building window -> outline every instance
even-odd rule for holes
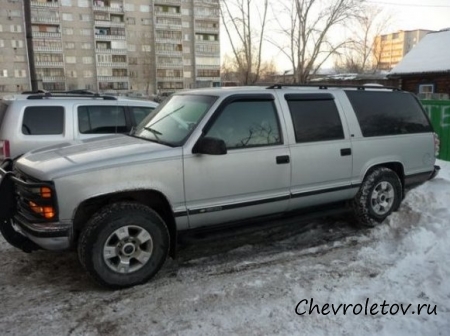
[[[142,19],[142,25],[151,25],[152,22],[151,19]]]
[[[81,7],[89,7],[89,3],[88,0],[78,0],[78,6]]]
[[[72,0],[61,0],[61,4],[62,6],[71,7],[72,5]]]
[[[80,14],[80,20],[86,22],[92,21],[91,20],[91,18],[89,14]]]
[[[148,5],[141,5],[140,8],[140,12],[150,12],[150,6]]]
[[[11,40],[11,44],[13,48],[23,48],[23,41],[21,40]]]
[[[151,46],[149,45],[142,45],[142,51],[146,52],[150,52],[151,50]]]
[[[4,69],[5,70],[1,70],[0,73],[0,77],[8,77],[8,70]]]
[[[11,32],[16,32],[18,33],[22,32],[22,27],[19,25],[11,25],[10,28]]]
[[[434,84],[420,84],[419,87],[419,93],[425,94],[428,93],[434,93]]]
[[[69,71],[67,73],[69,78],[77,78],[77,72],[74,70]]]
[[[91,36],[92,34],[92,30],[90,29],[81,29],[80,32],[81,35],[86,36]]]
[[[92,64],[93,62],[93,58],[89,56],[84,57],[82,58],[83,64]]]
[[[66,63],[71,64],[75,64],[76,62],[76,57],[74,56],[66,56]]]
[[[69,13],[63,13],[62,15],[62,19],[65,21],[73,21],[73,14]]]
[[[64,34],[67,35],[73,35],[73,29],[71,28],[64,28]]]
[[[73,42],[66,42],[65,45],[65,49],[74,49],[75,47],[75,43]]]
[[[135,25],[135,18],[133,17],[129,17],[126,19],[127,23],[127,24],[131,25]]]
[[[93,72],[90,70],[84,70],[83,73],[84,78],[92,78],[93,76]]]
[[[82,49],[90,49],[92,48],[92,44],[90,43],[82,43]]]
[[[124,6],[124,10],[128,12],[134,12],[135,8],[134,10],[134,4],[132,4],[126,3]]]
[[[27,76],[26,72],[27,71],[22,69],[22,70],[15,69],[15,74],[13,75],[17,78],[25,78]]]

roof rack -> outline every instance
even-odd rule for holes
[[[54,96],[52,92],[47,92],[43,94],[37,94],[28,96],[27,99],[32,100],[36,100],[50,98],[90,98],[94,99],[113,100],[117,100],[117,98],[112,96],[102,95],[97,94],[99,93],[79,94],[73,94],[64,92],[60,93],[56,93]]]
[[[266,88],[267,89],[281,89],[284,87],[313,87],[318,88],[323,90],[327,90],[329,88],[354,88],[358,90],[374,89],[383,90],[387,90],[385,89],[396,91],[402,91],[402,90],[396,87],[383,86],[367,85],[348,85],[330,84],[332,85],[324,84],[285,84],[281,83],[279,84],[275,84]]]

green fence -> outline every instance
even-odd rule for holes
[[[440,151],[439,158],[443,160],[450,161],[450,100],[421,100],[422,103],[430,118],[434,128],[435,132],[439,135],[440,141]]]

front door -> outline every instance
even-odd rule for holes
[[[224,155],[212,155],[185,153],[184,158],[185,190],[190,227],[206,226],[276,213],[284,212],[287,208],[289,200],[290,174],[290,165],[289,150],[284,137],[285,133],[272,95],[265,94],[260,96],[247,97],[243,95],[234,96],[223,103],[212,117],[210,122],[206,127],[203,136],[219,138],[225,141],[228,153]]]

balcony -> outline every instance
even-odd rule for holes
[[[177,5],[181,6],[181,0],[154,0],[154,4],[156,5],[160,4],[161,5]]]
[[[35,61],[36,68],[37,67],[43,67],[48,68],[53,67],[64,68],[64,62],[60,62],[42,61]]]
[[[58,82],[65,82],[65,77],[63,76],[42,76],[42,81],[45,82],[53,82],[51,83]]]
[[[156,29],[165,30],[173,30],[180,31],[182,30],[182,26],[181,24],[179,25],[170,24],[162,23],[156,23],[155,26]]]
[[[97,76],[97,81],[100,82],[128,82],[129,78],[130,77],[124,77],[106,76]]]
[[[126,49],[100,49],[96,48],[96,53],[101,54],[127,54],[128,50]]]
[[[164,64],[160,63],[157,62],[157,66],[156,64],[157,69],[179,69],[184,67],[183,63],[167,64],[169,63]]]
[[[109,27],[125,27],[125,22],[115,22],[111,21],[95,20],[94,22],[96,26]]]
[[[184,80],[184,78],[182,77],[156,77],[157,81],[164,82],[179,82]]]
[[[219,34],[219,28],[209,27],[200,27],[196,26],[195,28],[195,32],[202,33],[208,33]]]
[[[97,62],[97,66],[101,67],[118,68],[126,68],[128,67],[128,63],[126,62]]]
[[[122,35],[105,35],[95,34],[95,39],[100,40],[125,40],[126,38],[126,36]]]
[[[159,12],[155,11],[154,14],[155,16],[164,17],[181,17],[181,12],[176,13],[174,12],[170,13],[172,12]]]
[[[34,7],[57,7],[59,6],[59,2],[58,1],[50,2],[43,2],[35,1],[31,0],[31,6]]]
[[[34,23],[60,23],[60,18],[58,17],[46,17],[38,16],[34,16],[32,17],[31,18],[31,22]]]
[[[182,56],[182,51],[169,51],[161,50],[157,50],[155,51],[156,55],[175,56]]]
[[[54,52],[61,53],[63,50],[62,46],[38,46],[34,45],[34,51],[45,52]]]
[[[93,5],[93,10],[96,11],[105,11],[109,13],[124,13],[124,11],[123,6],[117,6],[112,7],[108,6],[103,6]]]
[[[182,42],[182,37],[178,38],[158,38],[156,35],[155,40],[155,42],[159,43],[176,44],[181,44]]]
[[[61,33],[51,32],[33,32],[32,34],[33,38],[41,38],[50,39],[60,39],[61,37]]]

